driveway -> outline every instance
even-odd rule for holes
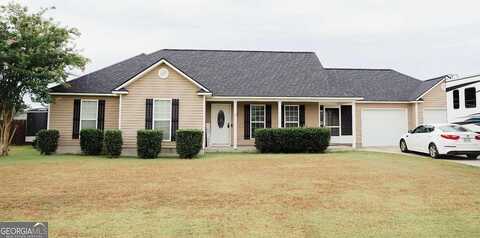
[[[398,147],[364,147],[366,148],[362,148],[359,150],[367,151],[380,152],[397,154],[401,154],[410,156],[423,157],[430,157],[426,154],[418,153],[411,153],[413,152],[407,153],[402,153]],[[466,157],[454,156],[450,156],[441,160],[447,161],[478,167],[480,167],[480,161],[479,159],[473,160],[464,158]]]

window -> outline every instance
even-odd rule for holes
[[[419,133],[429,133],[433,132],[435,128],[433,126],[429,125],[421,125],[414,129],[412,133],[418,134]]]
[[[340,134],[340,118],[339,108],[325,108],[325,127],[330,128],[331,134],[331,136],[339,136]]]
[[[98,101],[96,100],[83,100],[81,101],[80,118],[80,130],[92,128],[95,129],[97,128],[98,114]]]
[[[288,128],[289,127],[299,127],[299,105],[285,105],[284,108],[284,127]]]
[[[466,88],[464,91],[465,103],[465,107],[468,108],[475,108],[476,106],[476,91],[475,87],[469,87],[471,88]]]
[[[169,99],[155,99],[154,101],[153,114],[153,129],[160,130],[163,132],[163,140],[170,141],[171,139],[171,100]]]
[[[453,93],[453,108],[455,109],[459,109],[459,90],[454,90]]]
[[[265,128],[265,105],[251,105],[250,110],[250,130],[251,138],[254,138],[255,130],[255,129],[260,128]]]

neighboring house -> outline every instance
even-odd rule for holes
[[[467,121],[478,121],[480,110],[480,104],[477,100],[477,96],[480,91],[480,74],[472,76],[447,80],[446,85],[447,97],[448,101],[447,105],[448,111],[448,121],[454,123],[461,123]],[[468,124],[464,126],[470,127],[476,131],[480,131],[480,126],[472,124]]]
[[[47,108],[35,108],[27,111],[26,124],[25,142],[33,142],[36,136],[37,132],[43,129],[46,129],[47,127],[48,116],[48,112]]]
[[[325,127],[331,130],[333,144],[346,144],[354,146],[392,146],[397,144],[400,136],[408,130],[423,122],[423,118],[443,121],[447,118],[437,118],[439,109],[445,116],[446,102],[444,87],[445,77],[422,81],[390,69],[364,69],[324,68],[315,54],[310,52],[236,51],[224,50],[166,50],[139,55],[70,81],[68,86],[57,86],[50,89],[53,100],[49,112],[49,127],[60,130],[59,152],[79,152],[79,132],[82,128],[121,129],[123,133],[124,149],[136,149],[136,132],[140,129],[159,129],[164,131],[164,148],[174,149],[175,145],[175,131],[179,128],[195,128],[205,131],[205,146],[230,146],[234,148],[254,145],[255,128],[302,127]]]

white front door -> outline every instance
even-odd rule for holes
[[[211,106],[211,145],[230,145],[231,137],[231,106],[230,104],[222,104],[212,103]]]

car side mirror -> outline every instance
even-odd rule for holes
[[[409,132],[408,133],[412,134],[413,132],[413,130],[411,129],[407,131]]]

